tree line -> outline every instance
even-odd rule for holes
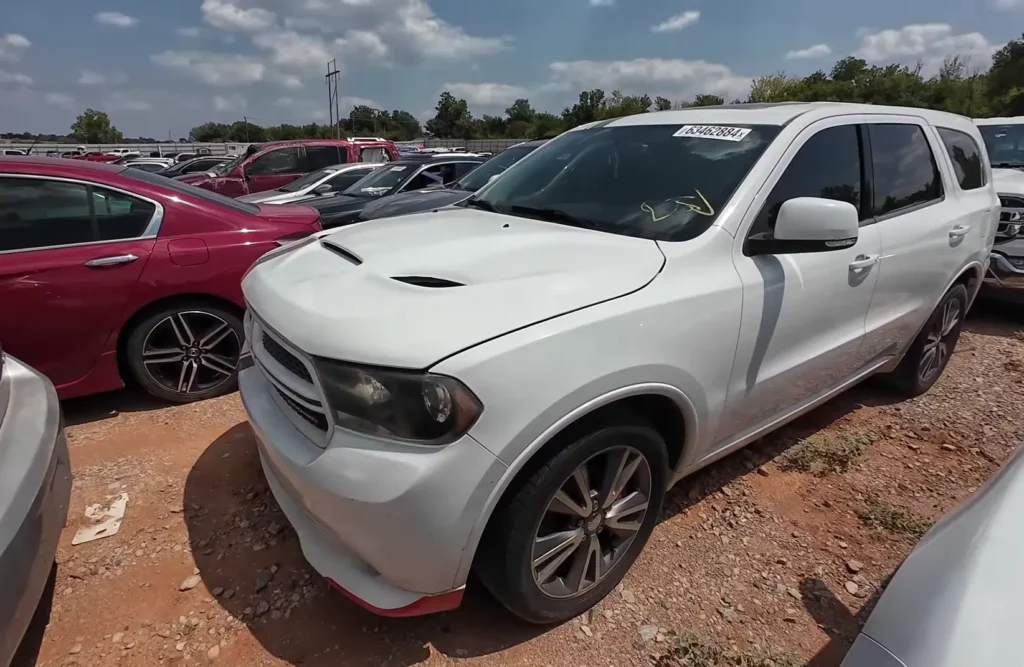
[[[354,107],[336,128],[328,124],[260,126],[242,119],[230,124],[210,122],[197,126],[181,141],[212,142],[250,142],[342,136],[382,136],[399,142],[425,136],[462,139],[513,138],[517,139],[550,137],[583,123],[651,111],[723,104],[727,101],[718,95],[702,94],[684,102],[646,95],[625,95],[617,90],[607,94],[601,88],[580,92],[577,101],[558,114],[536,111],[528,99],[517,99],[500,115],[473,116],[467,101],[446,91],[441,94],[433,117],[423,125],[407,110],[381,110],[362,105]],[[829,71],[820,70],[802,78],[781,72],[755,78],[746,98],[730,100],[735,104],[792,101],[838,101],[920,107],[949,111],[973,118],[1024,115],[1024,35],[1008,43],[995,54],[988,70],[973,69],[968,59],[957,56],[947,58],[934,76],[923,76],[921,65],[869,65],[865,60],[853,57],[841,58]],[[124,139],[104,112],[89,109],[77,118],[68,136],[20,134],[0,134],[0,138],[48,141],[77,141],[85,143],[156,142],[150,138]]]

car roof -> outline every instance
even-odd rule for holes
[[[409,156],[404,156],[399,160],[389,164],[420,165],[431,163],[458,162],[481,162],[487,159],[481,156],[456,153],[444,153],[442,154],[429,154],[415,157]]]
[[[53,157],[21,156],[6,156],[0,156],[0,169],[29,173],[41,173],[58,176],[72,176],[87,177],[98,172],[105,172],[109,174],[119,173],[125,169],[125,165],[115,165],[110,163],[68,159]]]
[[[877,115],[882,114],[913,116],[924,119],[930,124],[962,126],[963,122],[971,120],[953,113],[921,108],[835,102],[780,102],[776,103],[729,104],[643,113],[607,121],[599,121],[580,126],[569,131],[585,129],[599,125],[603,127],[621,127],[645,125],[703,124],[724,125],[773,125],[782,126],[805,114],[813,112],[819,117],[859,114]]]
[[[1024,125],[1024,116],[1017,116],[1013,117],[1000,117],[975,119],[975,123],[980,126],[1007,125]]]
[[[299,139],[297,140],[287,140],[263,142],[253,142],[262,151],[271,148],[280,148],[296,146],[323,145],[337,146],[364,145],[371,148],[375,145],[386,145],[392,143],[386,140],[382,141],[376,140],[364,140],[354,141],[350,139]]]

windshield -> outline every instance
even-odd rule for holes
[[[487,184],[492,176],[499,175],[538,147],[536,144],[532,146],[515,146],[508,149],[488,160],[452,185],[452,188],[475,192]]]
[[[320,170],[312,172],[294,181],[279,188],[280,191],[287,192],[297,192],[314,184],[338,170],[334,168],[325,168]]]
[[[568,132],[538,149],[530,159],[469,200],[464,205],[606,232],[665,241],[682,241],[694,238],[708,229],[753,165],[782,128],[775,126],[639,125],[588,129]]]
[[[382,196],[402,183],[414,170],[413,165],[403,164],[397,164],[386,167],[380,167],[342,192],[345,195],[360,197],[378,197]]]
[[[229,174],[241,164],[248,156],[244,153],[231,160],[215,167],[210,171],[216,175],[223,176]]]
[[[121,175],[194,197],[219,205],[225,206],[234,210],[256,215],[260,209],[255,205],[242,202],[232,198],[169,178],[159,174],[155,174],[129,167],[119,174]]]
[[[996,168],[1024,168],[1024,124],[1020,125],[1004,125],[980,126],[980,130],[986,145],[992,166]]]

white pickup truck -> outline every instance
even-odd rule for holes
[[[993,181],[1002,206],[997,236],[985,282],[987,291],[997,293],[1000,297],[1017,299],[1024,298],[1024,219],[1024,116],[981,119],[976,119],[985,142],[992,165]]]

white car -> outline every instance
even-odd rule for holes
[[[976,119],[987,147],[989,157],[993,167],[993,179],[1002,204],[1002,210],[999,229],[986,282],[989,287],[998,288],[1002,295],[1018,299],[1024,296],[1024,117]]]
[[[421,614],[458,605],[471,569],[511,612],[542,624],[575,617],[599,601],[622,579],[658,521],[666,489],[687,475],[759,438],[875,373],[889,373],[892,383],[910,396],[925,393],[942,374],[986,269],[1000,208],[978,127],[961,116],[921,109],[826,103],[728,106],[642,114],[584,125],[549,142],[458,206],[322,232],[262,257],[243,279],[250,357],[239,381],[267,479],[313,567],[362,605],[385,615]],[[949,152],[966,142],[979,158],[954,165]]]
[[[350,163],[331,166],[307,174],[279,188],[238,197],[239,201],[250,203],[277,204],[286,204],[319,195],[334,195],[353,185],[378,167],[386,163]]]
[[[154,173],[158,173],[166,169],[174,164],[173,160],[158,158],[141,158],[127,161],[123,163],[124,166],[142,170]]]

